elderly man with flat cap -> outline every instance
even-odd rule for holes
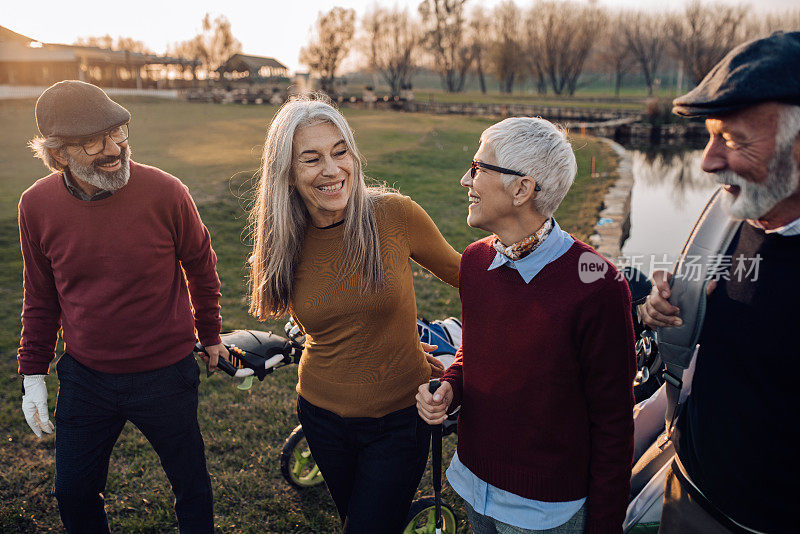
[[[203,443],[197,419],[199,371],[192,352],[197,337],[207,348],[210,368],[228,354],[220,340],[220,285],[210,238],[185,185],[164,171],[130,161],[129,130],[130,113],[93,84],[65,80],[45,90],[36,103],[35,118],[41,135],[29,142],[32,149],[54,173],[39,180],[22,194],[19,205],[20,240],[24,262],[24,293],[21,342],[18,353],[19,371],[24,377],[22,410],[36,436],[54,432],[48,416],[46,380],[60,329],[66,349],[57,364],[59,388],[55,418],[56,461],[55,494],[63,524],[69,533],[108,532],[103,496],[111,451],[127,421],[137,426],[157,452],[175,495],[175,506],[180,532],[202,533],[213,531],[213,502]]]
[[[673,101],[675,114],[705,117],[710,137],[703,156],[702,167],[724,190],[723,206],[731,217],[742,220],[726,253],[733,269],[740,260],[759,267],[747,277],[725,272],[710,288],[689,399],[683,405],[673,438],[678,456],[668,477],[660,533],[797,532],[796,499],[800,470],[796,437],[799,409],[796,373],[789,371],[800,358],[800,346],[793,337],[799,326],[800,275],[800,32],[780,33],[743,44],[732,50],[693,91]],[[642,310],[646,322],[653,327],[681,326],[681,310],[669,303],[671,292],[665,273],[657,273],[655,287]]]

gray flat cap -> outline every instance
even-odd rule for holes
[[[38,129],[43,136],[76,137],[89,136],[129,122],[132,115],[123,107],[111,100],[105,92],[97,86],[76,80],[65,80],[52,85],[41,94],[36,103],[35,114]]]
[[[722,114],[763,102],[774,101],[800,106],[800,32],[777,32],[768,37],[748,42],[735,47],[710,71],[695,89],[673,101],[673,113],[684,116],[702,116]]]

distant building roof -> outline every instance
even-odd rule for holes
[[[16,42],[24,45],[28,45],[31,42],[37,41],[36,40],[15,32],[7,28],[0,26],[0,43],[6,44],[10,42]]]
[[[262,67],[266,67],[270,69],[283,70],[288,70],[287,66],[270,57],[247,55],[237,53],[233,55],[223,64],[216,70],[219,72],[232,72],[237,71],[241,72],[246,71],[257,74]]]
[[[75,62],[83,59],[88,61],[132,66],[154,64],[199,65],[201,61],[195,60],[125,51],[107,49],[89,46],[42,43],[0,26],[0,62]]]

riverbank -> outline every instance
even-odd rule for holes
[[[603,198],[603,206],[600,212],[592,234],[589,238],[589,243],[602,255],[619,266],[621,262],[622,248],[630,232],[631,197],[634,181],[631,156],[625,148],[612,140],[603,138],[598,138],[604,143],[615,153],[618,159],[615,182],[608,189]]]

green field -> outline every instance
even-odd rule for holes
[[[266,128],[276,108],[261,106],[199,104],[141,99],[120,100],[133,114],[130,131],[133,158],[179,176],[191,189],[219,257],[224,329],[256,328],[282,331],[282,321],[262,325],[248,316],[244,296],[244,261],[248,255],[246,215]],[[277,462],[283,441],[297,423],[294,409],[296,370],[289,366],[255,385],[250,392],[237,391],[226,377],[216,376],[202,382],[200,390],[200,418],[216,502],[216,522],[221,532],[336,532],[340,524],[333,504],[323,487],[298,492],[284,482]],[[29,430],[20,411],[20,380],[15,370],[21,303],[21,263],[15,209],[20,194],[37,178],[46,174],[40,162],[32,158],[24,143],[36,133],[32,101],[0,101],[0,153],[3,163],[0,173],[0,333],[0,439],[0,532],[37,532],[60,529],[57,507],[51,492],[54,473],[54,437],[38,440]],[[357,141],[367,161],[366,171],[412,197],[427,210],[449,241],[459,250],[484,234],[466,227],[467,194],[458,183],[477,148],[479,134],[491,121],[477,118],[349,110],[344,111],[355,131]],[[128,424],[114,450],[105,497],[112,532],[165,532],[175,531],[171,491],[156,456],[139,432]],[[597,217],[603,193],[614,177],[615,160],[610,150],[592,139],[576,137],[573,141],[579,164],[578,179],[557,215],[561,226],[585,241]],[[417,268],[415,282],[419,313],[431,319],[459,314],[458,292]],[[606,179],[589,179],[590,156],[598,156],[598,172],[613,171]],[[459,511],[460,531],[468,531],[457,498],[448,487],[443,494]],[[51,418],[55,404],[58,380],[49,378]],[[421,483],[419,495],[432,494],[429,472]],[[454,449],[454,436],[445,441],[447,459]]]

